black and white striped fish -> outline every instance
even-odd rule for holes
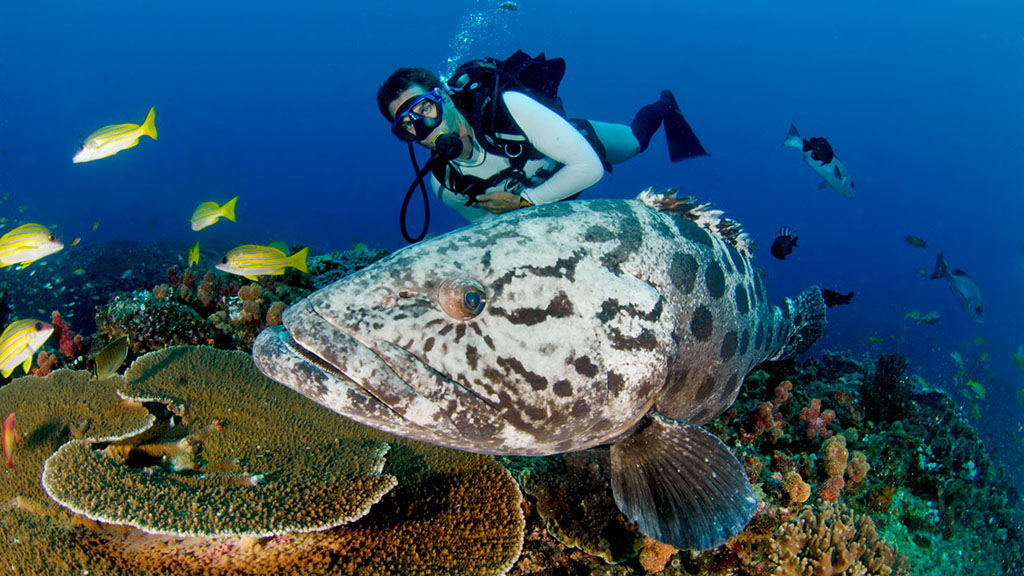
[[[757,508],[754,492],[739,462],[719,439],[700,428],[731,406],[747,373],[760,362],[801,354],[822,334],[825,305],[817,287],[778,307],[770,305],[747,242],[736,224],[692,199],[646,191],[635,200],[597,200],[556,203],[520,210],[408,247],[309,296],[284,312],[284,326],[265,330],[254,345],[254,359],[263,373],[351,419],[398,435],[468,451],[491,454],[547,455],[611,444],[613,494],[621,510],[649,536],[680,548],[706,549],[720,544],[743,529]]]

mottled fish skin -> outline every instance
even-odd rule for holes
[[[596,200],[550,204],[514,212],[406,248],[311,295],[284,312],[284,326],[263,331],[254,348],[254,360],[265,374],[349,418],[388,432],[462,450],[491,454],[544,455],[578,450],[622,440],[650,411],[700,426],[731,406],[747,373],[758,363],[805,350],[809,342],[795,346],[794,304],[787,300],[781,309],[770,305],[744,236],[717,212],[684,200],[682,209],[670,211],[672,197],[645,192],[638,200]],[[447,279],[463,277],[479,282],[487,301],[480,315],[454,319],[437,303],[438,286]]]

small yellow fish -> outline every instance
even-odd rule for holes
[[[23,269],[33,262],[63,249],[64,245],[49,229],[39,224],[29,223],[15,228],[0,237],[0,268],[21,263],[19,269]]]
[[[918,237],[910,235],[906,235],[905,239],[909,244],[917,248],[925,248],[927,244],[926,241]]]
[[[15,413],[10,413],[3,424],[2,433],[2,438],[3,452],[9,469],[14,469],[13,459],[14,447],[20,443],[20,437],[16,429],[16,424]]]
[[[968,386],[978,399],[985,399],[986,391],[982,384],[972,379],[970,379],[966,384],[967,388]]]
[[[73,157],[73,163],[83,163],[111,156],[121,151],[135,146],[141,136],[145,135],[157,140],[157,131],[155,127],[155,108],[151,108],[143,124],[139,125],[127,123],[106,126],[89,135]]]
[[[1022,376],[1024,376],[1024,349],[1019,345],[1017,352],[1012,357],[1013,361],[1018,368],[1021,372]]]
[[[85,269],[79,268],[80,269],[76,269],[71,273],[74,275],[82,275],[86,273]]]
[[[81,240],[81,238],[79,237],[75,237],[77,238],[74,238],[70,245],[72,247],[77,245]]]
[[[96,231],[100,225],[100,223],[99,221],[95,221],[91,227],[92,231]]]
[[[868,337],[868,341],[875,344],[884,343],[884,340],[881,338],[873,336],[869,336],[871,337]]]
[[[270,246],[250,245],[242,245],[231,250],[216,264],[216,268],[229,273],[242,276],[253,281],[257,281],[260,275],[278,275],[283,274],[286,267],[293,267],[304,273],[308,271],[306,261],[308,253],[308,246],[289,256],[279,249]]]
[[[35,319],[24,319],[15,321],[8,325],[0,336],[0,372],[5,378],[10,376],[18,366],[22,365],[26,374],[30,369],[33,355],[44,343],[53,332],[53,325]]]
[[[918,325],[931,325],[936,324],[941,321],[941,317],[939,313],[934,311],[923,313],[915,310],[907,313],[904,318],[915,321]]]
[[[199,263],[200,258],[199,241],[197,241],[193,247],[189,249],[188,256],[188,266],[190,267]]]
[[[191,226],[192,230],[197,231],[201,230],[215,223],[221,216],[231,221],[235,221],[235,208],[238,197],[237,195],[222,206],[220,206],[214,202],[203,202],[196,208],[191,218]]]

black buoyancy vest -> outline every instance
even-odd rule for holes
[[[458,194],[468,196],[466,205],[472,205],[480,194],[508,179],[515,180],[524,187],[532,186],[531,179],[523,170],[528,161],[544,157],[529,142],[505,105],[502,93],[512,90],[524,93],[565,118],[565,111],[557,91],[565,72],[565,62],[562,58],[547,59],[543,51],[534,58],[522,51],[517,51],[508,58],[501,60],[489,57],[464,63],[453,74],[447,83],[455,106],[469,122],[479,143],[486,152],[508,158],[510,163],[509,167],[487,178],[482,178],[463,174],[449,162],[435,165],[432,172],[441,184]],[[589,141],[604,162],[604,149],[587,121],[569,120]],[[549,171],[539,171],[532,177],[544,180],[562,168],[558,165]]]

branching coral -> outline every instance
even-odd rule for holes
[[[778,548],[772,559],[778,564],[773,576],[845,576],[906,574],[906,559],[894,547],[878,537],[874,524],[869,517],[852,513],[841,506],[831,505],[826,507],[817,515],[811,507],[805,507],[797,517],[782,526],[778,538]]]

